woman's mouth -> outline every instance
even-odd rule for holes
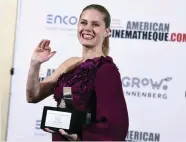
[[[89,34],[82,34],[82,36],[81,37],[86,40],[91,40],[95,37],[93,35]]]

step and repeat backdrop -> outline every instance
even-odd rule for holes
[[[74,56],[81,56],[82,48],[77,38],[77,27],[78,19],[82,9],[89,4],[96,3],[104,6],[110,11],[112,22],[111,26],[110,49],[110,55],[120,70],[124,94],[128,107],[130,123],[127,139],[137,142],[186,142],[186,45],[186,21],[184,13],[186,13],[185,4],[185,0],[172,1],[174,0],[155,1],[143,0],[139,1],[135,0],[117,0],[113,1],[101,0],[81,0],[77,1],[71,0],[66,1],[58,0],[34,0],[30,1],[24,0],[20,0],[18,7],[16,38],[14,56],[13,60],[15,71],[12,79],[11,88],[10,109],[9,113],[7,141],[32,141],[39,142],[43,141],[47,142],[51,142],[51,134],[45,132],[40,129],[40,125],[43,108],[43,106],[57,106],[52,96],[37,104],[28,104],[26,101],[26,83],[30,60],[33,50],[37,46],[41,39],[51,39],[51,49],[57,51],[57,54],[49,61],[43,64],[41,68],[40,75],[41,80],[52,73],[65,59]]]

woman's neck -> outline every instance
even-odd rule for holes
[[[86,49],[84,50],[83,51],[82,55],[83,61],[84,61],[88,59],[92,59],[96,57],[105,56],[102,51],[97,50],[95,51],[91,49]]]
[[[83,52],[83,56],[82,54],[83,61],[87,60],[88,59],[92,59],[96,57],[106,56],[102,53],[104,52],[99,53],[101,52]]]

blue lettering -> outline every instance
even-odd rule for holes
[[[64,24],[66,24],[66,25],[69,24],[67,22],[68,19],[67,19],[68,18],[68,16],[64,16],[63,21]],[[66,19],[67,19],[67,20]]]
[[[77,24],[78,20],[75,16],[73,16],[69,18],[69,23],[73,25]]]
[[[47,21],[45,21],[49,24],[59,24],[70,25],[68,24],[72,25],[76,25],[78,21],[77,17],[73,16],[63,16],[63,17],[59,15],[55,15],[49,14],[47,16]]]
[[[55,15],[54,22],[55,23],[57,23],[57,19],[61,20],[60,21],[59,23],[62,24],[62,17],[58,15],[56,17]]]
[[[47,15],[47,22],[48,24],[52,24],[53,15]]]

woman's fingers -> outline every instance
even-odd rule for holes
[[[68,140],[72,141],[76,141],[78,138],[77,134],[69,134],[65,131],[62,129],[59,130],[59,131],[61,134],[67,138],[68,138]]]
[[[51,44],[50,43],[50,40],[44,40],[44,43],[43,41],[40,47],[43,49],[45,49],[47,45]]]
[[[42,48],[41,47],[41,46],[45,40],[44,39],[40,41],[38,45],[38,47]]]
[[[45,132],[46,131],[50,133],[54,133],[56,132],[48,128],[45,128]]]
[[[35,50],[39,49],[44,50],[49,50],[47,51],[51,52],[51,48],[49,47],[50,43],[50,40],[43,40],[45,39],[41,40],[39,44],[38,43],[38,48]]]
[[[45,47],[49,47],[50,43],[50,39],[49,41],[48,39]]]
[[[48,50],[48,52],[51,52],[51,49],[48,45],[47,47],[46,45],[45,50]]]

